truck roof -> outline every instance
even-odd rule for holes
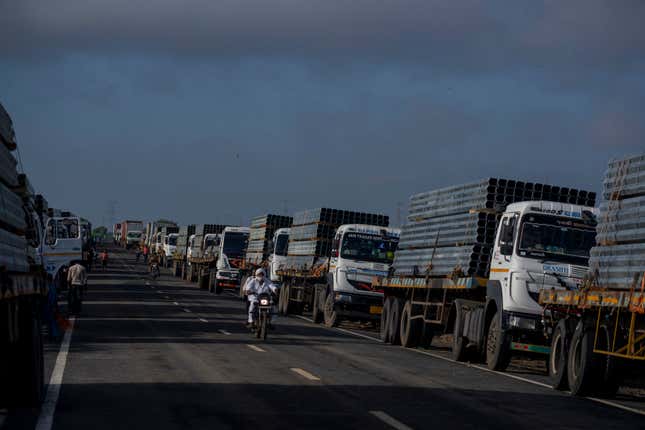
[[[398,228],[384,227],[374,225],[360,224],[345,224],[338,227],[337,232],[341,233],[350,232],[355,232],[380,235],[383,232],[390,236],[400,237],[401,229]]]
[[[289,234],[291,230],[292,229],[287,227],[285,228],[280,228],[275,231],[274,235],[287,234]]]
[[[223,233],[230,232],[250,233],[250,228],[248,227],[233,227],[229,226],[224,228]]]
[[[540,212],[574,218],[582,218],[584,212],[590,213],[597,217],[599,213],[597,209],[593,207],[566,203],[543,201],[526,201],[509,204],[506,209],[507,212]]]

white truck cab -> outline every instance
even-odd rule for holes
[[[324,306],[326,324],[328,317],[346,316],[371,319],[380,318],[383,296],[382,290],[377,287],[373,286],[373,278],[379,276],[387,276],[400,238],[400,229],[358,224],[340,225],[337,230],[333,241],[328,276],[328,284]],[[337,315],[331,315],[331,306]]]
[[[246,227],[226,227],[221,234],[219,253],[216,266],[217,270],[216,275],[216,291],[221,291],[222,288],[237,288],[240,283],[240,269],[245,255],[250,233],[250,228]]]
[[[289,236],[291,228],[280,228],[275,231],[272,241],[273,247],[273,251],[269,258],[269,272],[270,280],[274,283],[280,283],[281,278],[278,272],[283,269],[287,261]]]
[[[589,252],[595,244],[597,210],[591,207],[544,201],[527,201],[508,205],[499,222],[490,263],[490,273],[486,288],[486,302],[482,306],[464,301],[467,310],[461,312],[465,320],[479,320],[484,322],[483,330],[473,329],[465,336],[485,351],[489,368],[502,371],[509,363],[511,351],[525,351],[545,354],[549,351],[544,333],[542,321],[544,309],[538,303],[540,289],[579,289],[588,269]],[[468,312],[471,316],[465,317]]]
[[[166,235],[164,239],[164,243],[163,247],[166,258],[171,258],[176,251],[177,246],[178,234],[176,233],[171,233]]]
[[[129,231],[126,233],[126,237],[125,239],[127,248],[137,247],[141,244],[143,236],[143,232],[141,231]]]
[[[206,234],[204,237],[202,246],[203,252],[204,257],[208,257],[217,256],[219,252],[219,250],[221,239],[221,234]]]
[[[83,259],[82,248],[82,240],[80,225],[80,218],[76,217],[53,217],[46,220],[45,224],[44,239],[41,243],[40,253],[44,267],[48,274],[52,275],[55,279],[60,276],[60,270],[64,267],[69,265],[73,261],[79,261]]]

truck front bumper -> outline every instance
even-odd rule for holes
[[[370,296],[359,294],[355,294],[340,292],[334,292],[335,308],[338,316],[353,319],[375,320],[380,319],[383,303],[383,298],[378,296]]]

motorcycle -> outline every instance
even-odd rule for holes
[[[261,339],[266,340],[270,324],[271,315],[271,311],[273,304],[272,294],[264,293],[259,295],[254,317],[255,322],[255,326],[254,328],[256,337]]]
[[[157,263],[153,263],[150,267],[150,275],[152,279],[152,280],[156,280],[160,275],[160,271],[159,267]]]

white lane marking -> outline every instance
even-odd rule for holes
[[[222,334],[227,335],[231,335],[231,333],[225,330],[221,329],[219,329],[218,332],[220,332]]]
[[[70,325],[64,336],[49,383],[45,400],[42,406],[36,427],[36,430],[49,430],[52,428],[54,415],[62,384],[63,376],[65,368],[75,321],[74,317],[69,319]]]
[[[226,291],[223,293],[232,297],[238,298],[239,296],[239,295],[232,292]]]
[[[248,347],[253,350],[257,352],[265,352],[267,351],[255,345],[249,344],[247,344]]]
[[[191,313],[192,311],[188,309],[184,308],[183,311],[187,313]]]
[[[486,367],[475,365],[465,362],[458,362],[449,358],[445,357],[441,355],[417,349],[402,348],[408,351],[414,352],[459,365],[473,368],[502,376],[511,379],[517,380],[537,386],[549,389],[553,389],[550,385],[537,381],[515,375],[508,373],[490,370]],[[608,400],[591,397],[581,397],[591,401],[640,415],[645,416],[645,410],[641,410],[633,408],[614,402]],[[348,330],[339,328],[334,328],[330,330],[336,330],[354,336],[369,339],[380,343],[384,343],[378,338],[377,338]],[[295,315],[296,317],[313,323],[313,320],[302,316]]]
[[[173,302],[173,304],[179,306],[179,303],[177,302]]]
[[[7,413],[8,415],[8,410],[6,409],[0,409],[0,428],[2,428],[6,418]]]
[[[386,413],[382,411],[369,411],[369,413],[388,425],[393,428],[399,430],[412,430],[412,428],[402,423]]]
[[[169,296],[164,296],[165,299],[169,299]]]
[[[299,368],[290,368],[290,370],[302,376],[307,379],[314,381],[320,381],[320,378],[310,373],[303,369]]]
[[[199,322],[200,321],[204,323],[208,323],[208,322],[207,320],[203,318],[199,318]]]
[[[148,286],[150,286],[150,282],[148,281],[146,281],[145,285]]]

